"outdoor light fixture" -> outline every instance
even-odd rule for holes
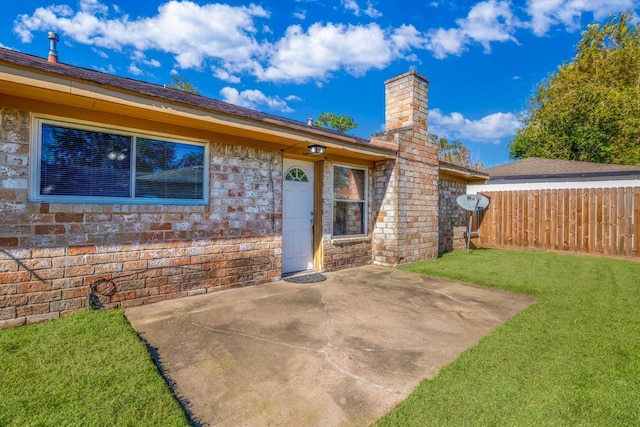
[[[325,153],[326,147],[319,145],[312,145],[308,146],[309,153],[313,155],[321,155]]]

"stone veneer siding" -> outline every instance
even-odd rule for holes
[[[94,303],[107,307],[123,307],[218,290],[233,286],[263,283],[279,279],[281,274],[282,184],[282,155],[252,148],[216,143],[210,143],[210,204],[205,206],[122,204],[87,204],[33,203],[28,201],[30,173],[30,113],[0,107],[0,328],[32,323],[57,317],[89,305],[90,290]]]
[[[465,236],[467,220],[467,213],[463,209],[459,207],[456,200],[458,196],[466,194],[466,190],[467,186],[466,182],[449,178],[444,178],[439,181],[439,254],[457,249],[466,248],[466,243]]]

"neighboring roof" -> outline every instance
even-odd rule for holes
[[[628,179],[640,178],[640,166],[632,166],[598,163],[531,157],[484,170],[489,176],[489,183],[510,182],[563,181]]]
[[[439,165],[440,172],[445,172],[451,175],[457,176],[462,178],[466,180],[470,183],[485,183],[489,178],[489,174],[484,171],[472,169],[450,163],[441,161],[440,160]]]
[[[0,64],[6,62],[27,68],[39,70],[48,73],[85,81],[94,84],[137,93],[146,96],[207,110],[251,120],[303,131],[345,141],[351,144],[392,152],[392,150],[374,146],[370,140],[320,127],[310,126],[306,123],[260,112],[202,96],[163,86],[132,79],[117,76],[106,73],[66,64],[60,62],[56,63],[49,62],[44,58],[0,47]]]
[[[136,177],[136,181],[156,182],[175,183],[202,184],[203,178],[202,170],[204,166],[190,166],[187,167],[152,173],[140,174]]]

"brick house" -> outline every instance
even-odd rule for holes
[[[86,307],[123,307],[276,280],[290,273],[309,270],[328,271],[370,264],[397,265],[436,256],[443,251],[463,246],[463,217],[455,208],[455,197],[465,192],[467,183],[485,181],[485,174],[438,162],[438,147],[427,131],[427,80],[415,71],[385,81],[386,107],[386,130],[367,140],[156,85],[102,73],[0,48],[0,329],[47,320]],[[310,154],[311,146],[325,148],[322,154]]]

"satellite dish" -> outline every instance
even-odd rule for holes
[[[457,197],[456,201],[460,207],[468,211],[472,211],[481,210],[485,209],[489,204],[489,199],[485,196],[481,194],[466,194]]]
[[[459,206],[472,214],[468,215],[467,242],[467,254],[469,251],[471,237],[479,236],[479,230],[475,232],[472,232],[473,216],[474,211],[477,215],[479,224],[479,211],[485,209],[489,204],[489,198],[481,194],[466,194],[458,196],[456,200]]]

